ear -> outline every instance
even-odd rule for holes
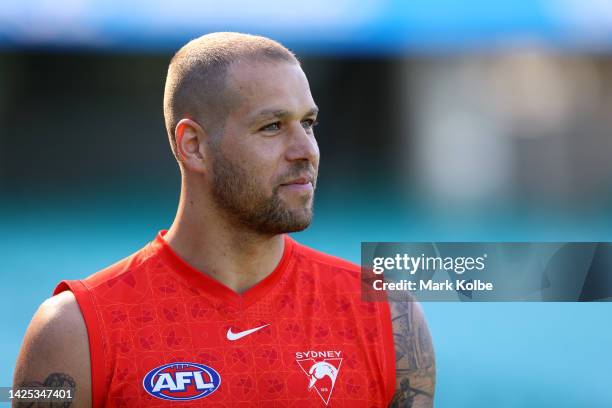
[[[191,119],[183,118],[177,124],[175,130],[175,136],[179,160],[183,166],[192,171],[200,173],[205,173],[207,163],[206,156],[206,143],[208,136],[205,131],[198,123]]]

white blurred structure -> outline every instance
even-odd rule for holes
[[[609,158],[612,152],[612,138],[609,134],[612,103],[612,74],[609,61],[586,56],[554,54],[539,47],[495,53],[426,59],[416,67],[407,67],[406,106],[413,111],[405,129],[407,173],[412,175],[425,199],[439,207],[457,206],[523,204],[556,204],[559,209],[587,203],[594,204],[612,194],[612,162]]]

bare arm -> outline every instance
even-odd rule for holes
[[[45,301],[36,312],[26,332],[18,358],[15,370],[13,387],[21,387],[34,388],[40,387],[73,388],[74,398],[71,403],[59,402],[14,402],[13,407],[74,407],[78,408],[91,406],[91,385],[90,360],[87,330],[82,316],[74,295],[70,291],[65,291]]]
[[[432,408],[433,400],[435,385],[435,359],[431,336],[420,305],[415,300],[409,301],[405,300],[401,301],[389,301],[391,313],[396,359],[396,390],[390,406],[394,408]]]

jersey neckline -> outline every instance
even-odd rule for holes
[[[154,252],[160,255],[171,268],[174,272],[185,278],[189,284],[210,295],[232,303],[238,306],[246,307],[265,296],[278,282],[285,272],[294,249],[295,242],[286,234],[283,235],[284,241],[284,247],[283,254],[279,262],[275,268],[269,275],[241,294],[235,291],[204,272],[197,269],[191,265],[177,254],[171,247],[164,238],[167,230],[161,230],[151,244]]]

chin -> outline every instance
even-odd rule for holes
[[[296,224],[291,226],[285,233],[289,233],[298,232],[302,231],[309,227],[311,223],[309,219],[308,221],[300,224]]]
[[[309,227],[312,221],[313,215],[312,209],[308,208],[309,209],[303,209],[291,212],[291,216],[286,219],[281,224],[283,225],[277,225],[279,233],[286,233],[299,232],[304,230]]]

